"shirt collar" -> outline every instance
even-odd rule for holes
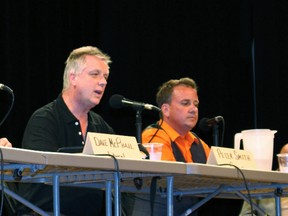
[[[67,123],[73,123],[71,122],[79,121],[77,119],[69,109],[65,103],[63,99],[62,94],[60,94],[56,100],[56,105],[59,112],[63,117]]]
[[[67,123],[68,124],[72,123],[79,122],[79,121],[69,109],[65,103],[63,99],[62,94],[60,94],[56,100],[57,105],[59,112],[64,118]],[[90,110],[88,113],[88,128],[89,128],[91,124],[96,126],[100,124],[96,121],[96,120],[91,117]]]
[[[175,141],[176,139],[181,137],[179,133],[168,124],[167,122],[163,121],[161,126],[169,135],[172,141]],[[191,143],[193,143],[195,141],[198,143],[197,139],[190,131],[186,134],[185,134],[184,138]]]

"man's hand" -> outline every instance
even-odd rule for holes
[[[12,147],[12,145],[8,140],[7,138],[0,138],[0,146],[8,147]]]

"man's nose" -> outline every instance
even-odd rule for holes
[[[103,76],[102,76],[98,83],[101,87],[105,87],[107,85],[107,81],[105,77]]]

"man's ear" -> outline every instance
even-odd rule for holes
[[[170,113],[170,108],[169,104],[166,103],[162,105],[161,108],[163,114],[163,118],[164,116],[167,117],[168,117]]]
[[[69,74],[69,77],[68,78],[72,86],[76,85],[75,84],[76,75],[75,70],[71,70]]]

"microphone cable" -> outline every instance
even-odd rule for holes
[[[239,171],[243,179],[245,187],[247,192],[247,197],[248,195],[249,202],[251,209],[251,215],[253,216],[254,212],[252,201],[252,200],[249,188],[248,189],[248,185],[244,174],[241,169],[237,166],[232,164],[219,164],[219,166],[231,166],[235,168],[235,169]]]
[[[14,105],[14,95],[13,91],[9,88],[11,91],[8,92],[10,93],[12,97],[10,105],[8,111],[5,115],[0,123],[0,127],[2,125],[5,120],[6,120],[12,109]]]
[[[232,166],[240,172],[244,182],[245,186],[248,196],[249,202],[250,202],[251,210],[251,216],[253,216],[253,211],[254,213],[252,201],[249,188],[248,187],[247,182],[245,176],[240,168],[232,164],[220,164],[217,166]],[[191,208],[187,209],[183,214],[180,215],[183,216],[187,216],[191,214],[192,213],[192,209]]]
[[[121,206],[121,199],[120,182],[121,182],[120,175],[119,164],[117,159],[114,155],[108,154],[92,154],[95,156],[107,156],[112,158],[114,162],[114,168],[117,176],[117,180],[119,181],[116,182],[118,189],[119,187],[119,196],[118,205],[120,209],[121,213],[121,214],[125,216],[126,214],[123,210]],[[115,203],[113,195],[113,192],[112,194],[112,202],[114,202]]]
[[[0,157],[1,175],[1,180],[0,178],[1,184],[1,198],[0,211],[0,215],[2,215],[4,202],[4,161],[2,149],[0,148]],[[13,90],[6,86],[3,87],[3,83],[1,86],[3,90],[4,90],[10,93],[12,97],[10,105],[8,111],[4,116],[0,123],[0,127],[2,125],[9,115],[14,105],[14,95]]]
[[[163,129],[161,127],[163,123],[164,119],[163,121],[163,114],[161,110],[159,114],[160,116],[160,124],[157,123],[155,126],[157,127],[157,129],[153,135],[148,142],[149,143],[152,141],[160,129]]]

